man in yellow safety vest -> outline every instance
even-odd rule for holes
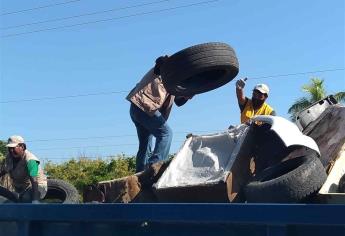
[[[245,123],[249,121],[253,116],[260,115],[276,115],[274,109],[265,102],[268,97],[269,91],[269,87],[265,84],[258,84],[254,87],[251,100],[244,95],[244,90],[246,78],[245,79],[241,79],[236,82],[236,93],[241,113],[241,123]]]

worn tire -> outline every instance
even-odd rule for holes
[[[48,190],[46,194],[46,195],[42,200],[43,202],[54,203],[62,203],[64,204],[79,203],[79,194],[77,190],[74,186],[67,182],[62,180],[56,179],[49,179],[47,180]]]
[[[234,50],[228,45],[224,43],[206,43],[193,46],[182,50],[170,56],[160,69],[163,83],[169,93],[179,96],[190,96],[206,92],[217,88],[226,84],[236,77],[239,71],[239,64]]]
[[[338,186],[338,192],[341,193],[345,193],[345,174],[340,178]]]
[[[14,193],[7,189],[1,186],[0,187],[0,194],[1,198],[0,201],[1,203],[18,202],[18,196]]]
[[[307,156],[301,156],[288,160],[266,169],[256,176],[253,181],[248,184],[245,189],[246,198],[247,202],[278,203],[287,203],[300,202],[307,198],[310,195],[318,191],[326,180],[327,176],[326,172],[319,158],[314,155],[309,155]]]

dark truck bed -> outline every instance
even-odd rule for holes
[[[25,204],[0,204],[0,235],[10,236],[15,235],[25,236],[30,235],[36,236],[73,235],[99,235],[103,236],[112,235],[199,235],[295,235],[313,235],[345,235],[345,205],[333,205],[325,204],[321,205],[309,204],[207,204],[166,204],[157,203],[153,204],[73,204],[69,205],[59,204],[43,204],[39,205]]]

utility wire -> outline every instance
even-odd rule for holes
[[[0,103],[8,103],[27,102],[40,101],[47,100],[68,99],[68,98],[85,97],[92,96],[107,95],[114,94],[127,93],[130,91],[128,90],[124,91],[119,91],[103,92],[95,93],[81,94],[62,96],[50,97],[34,98],[14,100],[0,101]],[[283,74],[271,75],[256,77],[248,77],[249,81],[251,79],[255,80],[256,79],[271,78],[286,77],[296,75],[302,75],[316,73],[320,73],[336,71],[341,71],[345,69],[345,68],[338,68],[334,69],[331,69],[319,70],[304,72],[299,72],[287,74]]]
[[[267,76],[255,77],[250,77],[247,79],[260,79],[276,77],[284,77],[296,75],[301,75],[313,73],[320,73],[334,71],[340,71],[345,69],[343,68],[339,68],[335,69],[331,69],[321,70],[314,71],[302,72],[286,74],[271,75]]]
[[[58,150],[69,149],[73,149],[90,148],[94,148],[109,147],[126,146],[132,146],[139,145],[136,143],[129,143],[127,144],[122,144],[106,145],[102,145],[96,146],[98,145],[90,146],[82,146],[66,147],[58,147],[48,148],[44,148],[34,149],[37,150],[41,150],[39,151],[46,150]]]
[[[90,148],[94,148],[109,147],[126,146],[136,146],[139,144],[137,143],[126,143],[128,144],[123,144],[105,145],[101,145],[83,146],[65,147],[58,147],[48,148],[44,148],[34,149],[37,150],[58,150],[73,149]],[[176,140],[171,143],[180,143],[186,141],[184,140]]]
[[[122,156],[121,154],[109,155],[102,155],[96,156],[98,155],[88,156],[82,156],[83,154],[81,156],[73,157],[58,157],[54,156],[50,157],[45,157],[45,155],[41,155],[40,160],[43,161],[47,162],[51,160],[75,160],[77,161],[82,159],[87,160],[94,160],[110,158],[113,159],[118,158]],[[136,155],[135,154],[131,155],[132,154],[126,154],[125,157],[134,157],[134,159]]]
[[[104,95],[115,94],[126,93],[130,91],[112,91],[110,92],[105,92],[93,93],[81,94],[62,96],[51,97],[35,98],[29,99],[15,100],[1,101],[0,103],[9,103],[24,102],[28,102],[46,100],[51,100],[62,99],[71,98],[82,97],[95,96]]]
[[[47,5],[45,5],[33,8],[26,9],[15,11],[2,13],[0,14],[1,16],[14,14],[21,13],[29,11],[32,11],[41,9],[55,6],[68,4],[80,1],[82,0],[73,0],[71,1],[70,1],[58,3]]]
[[[45,142],[58,141],[77,140],[99,139],[109,138],[132,137],[137,136],[137,134],[123,134],[121,135],[102,136],[84,137],[77,137],[65,138],[47,139],[39,139],[26,141],[26,143],[39,142]],[[196,134],[196,133],[215,132],[220,132],[224,130],[194,130],[196,131],[191,131],[185,132],[181,131],[177,132],[173,132],[176,134],[183,134],[192,133]]]
[[[75,24],[60,26],[59,27],[47,28],[31,31],[20,33],[11,34],[3,35],[2,38],[6,38],[11,37],[28,34],[38,33],[39,32],[55,30],[65,28],[70,28],[72,27],[85,25],[92,24],[109,21],[113,21],[132,17],[147,15],[157,13],[174,10],[184,8],[191,7],[199,5],[211,3],[219,1],[220,0],[213,0],[209,1],[205,1],[191,4],[168,8],[157,10],[139,13],[117,17],[92,21]]]
[[[11,26],[5,27],[0,28],[2,30],[3,30],[22,27],[34,25],[51,22],[61,21],[64,20],[77,18],[87,16],[95,15],[109,12],[125,10],[135,8],[151,5],[157,4],[170,1],[172,0],[162,0],[158,1],[152,2],[147,3],[134,5],[122,7],[120,8],[115,8],[107,10],[100,11],[87,13],[83,14],[66,17],[57,18],[48,20],[40,21],[24,24]]]
[[[26,143],[41,142],[61,141],[74,140],[84,140],[95,139],[110,138],[127,137],[133,137],[138,135],[132,134],[122,134],[124,135],[120,135],[102,136],[84,137],[78,137],[64,138],[46,139],[42,139],[32,140],[26,141]]]
[[[85,157],[87,156],[73,157],[68,158],[66,157],[48,157],[50,158],[46,157],[40,158],[41,161],[44,161],[49,162],[51,160],[77,160],[77,161],[81,159],[90,160],[94,160],[110,158],[117,158],[120,156],[118,155],[109,155],[105,156],[91,156]],[[128,156],[132,156],[130,155],[125,155]],[[136,156],[134,155],[133,155],[134,157]]]

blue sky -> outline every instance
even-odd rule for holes
[[[247,76],[246,95],[250,96],[255,83],[267,83],[272,91],[267,102],[274,107],[278,115],[288,118],[287,110],[294,101],[304,95],[300,87],[308,82],[312,76],[324,79],[328,94],[345,90],[344,61],[344,46],[345,12],[343,0],[287,1],[265,0],[260,1],[240,0],[222,0],[210,2],[200,0],[184,1],[180,0],[160,1],[156,0],[124,1],[99,1],[83,0],[67,3],[69,1],[17,0],[2,0],[1,4],[0,71],[0,139],[6,140],[11,134],[21,134],[28,142],[28,148],[43,160],[62,161],[82,155],[103,157],[122,153],[132,155],[137,152],[137,140],[135,128],[129,117],[129,103],[124,99],[128,92],[153,65],[155,58],[164,54],[172,54],[186,47],[205,42],[226,42],[236,50],[240,65],[240,73],[233,81],[216,90],[196,96],[182,108],[174,107],[168,122],[174,131],[174,137],[171,152],[177,152],[187,133],[204,134],[226,129],[231,124],[239,124],[239,110],[236,99],[234,81]],[[19,25],[126,7],[126,9],[64,20],[7,29],[3,28]],[[320,72],[292,76],[261,78],[267,76],[324,70],[341,69],[336,71]],[[101,95],[57,99],[43,99],[96,93],[105,93]],[[11,12],[64,2],[66,4],[7,14]],[[114,19],[52,30],[45,29],[97,21],[105,19]],[[153,4],[134,8],[128,6],[152,3]],[[22,101],[38,98],[36,101]]]

